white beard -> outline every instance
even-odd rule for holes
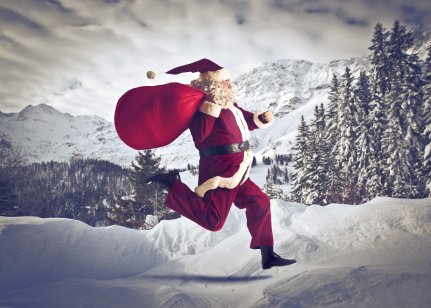
[[[232,89],[225,89],[220,82],[213,82],[209,83],[207,82],[203,82],[198,79],[191,82],[191,86],[201,90],[205,92],[206,96],[205,100],[218,105],[224,108],[228,108],[233,106],[236,101]]]

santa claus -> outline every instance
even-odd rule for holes
[[[250,248],[255,249],[260,249],[262,257],[262,269],[268,269],[275,266],[285,266],[295,263],[295,260],[282,258],[273,251],[274,244],[271,221],[270,199],[249,177],[253,156],[249,143],[250,131],[259,128],[266,128],[272,124],[273,116],[269,111],[252,113],[243,109],[236,103],[230,80],[230,74],[226,69],[207,59],[202,60],[178,67],[167,72],[169,74],[178,74],[186,72],[200,72],[199,78],[191,82],[190,86],[199,93],[203,93],[204,98],[197,111],[193,113],[188,125],[196,147],[200,154],[198,187],[193,191],[182,182],[178,173],[158,174],[148,178],[147,183],[154,182],[162,185],[169,191],[165,203],[167,207],[190,219],[206,229],[212,231],[219,231],[223,227],[232,204],[241,209],[246,209],[247,226],[251,235]],[[155,73],[149,71],[146,75],[150,78],[155,78]]]

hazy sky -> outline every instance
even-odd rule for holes
[[[396,18],[408,27],[431,24],[431,0],[421,0],[214,0],[1,0],[0,5],[0,111],[5,112],[16,112],[30,104],[47,103],[62,111],[74,115],[95,114],[112,121],[116,102],[122,93],[133,87],[159,84],[176,81],[187,83],[196,77],[193,73],[182,76],[161,75],[154,81],[147,80],[145,74],[148,69],[160,72],[206,57],[229,69],[233,78],[267,62],[282,58],[303,59],[316,62],[367,55],[374,26],[379,21],[389,30]]]

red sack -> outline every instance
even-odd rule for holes
[[[170,83],[168,84],[153,86],[144,86],[132,89],[123,94],[119,100],[116,107],[114,119],[116,131],[123,142],[129,146],[137,150],[151,149],[167,145],[172,142],[177,138],[187,129],[194,114],[199,107],[205,96],[204,92],[183,84],[177,83]]]

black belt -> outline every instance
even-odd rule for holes
[[[216,146],[203,149],[202,148],[199,152],[201,157],[207,157],[215,155],[219,155],[226,154],[235,153],[247,151],[250,147],[249,145],[249,141],[245,141],[239,143],[227,145]]]

